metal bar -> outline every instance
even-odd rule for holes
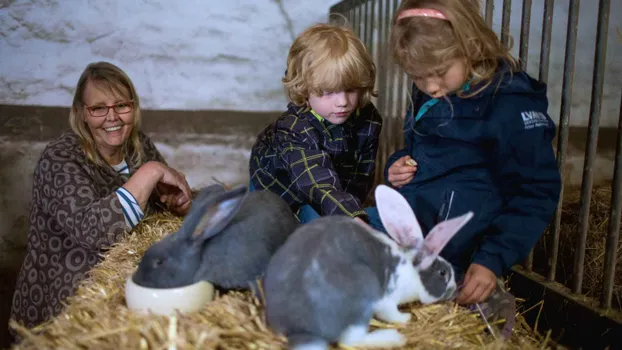
[[[596,155],[601,109],[607,46],[607,41],[609,18],[610,0],[599,0],[599,7],[596,44],[590,109],[588,139],[586,147],[584,166],[582,179],[581,198],[581,206],[579,214],[580,225],[579,238],[575,252],[573,288],[573,292],[580,293],[583,279],[584,265],[587,236],[589,225],[589,215],[591,198],[593,183],[593,168]]]
[[[376,0],[371,0],[371,12],[369,24],[370,25],[369,40],[369,51],[371,55],[373,55],[375,32],[374,34],[375,22],[376,24],[375,10]]]
[[[531,22],[531,14],[532,0],[523,0],[521,27],[519,56],[523,70],[527,69],[528,54],[529,42],[530,26]]]
[[[511,8],[511,0],[503,0],[502,26],[501,29],[501,40],[504,46],[509,47],[510,30]]]
[[[577,35],[578,19],[580,0],[571,0],[569,4],[567,32],[566,39],[566,49],[564,61],[564,71],[563,75],[559,130],[557,146],[557,159],[558,167],[562,181],[560,199],[556,210],[552,229],[555,236],[559,237],[559,233],[561,221],[563,197],[563,193],[564,169],[568,139],[568,134],[572,96],[572,88],[574,77],[574,67]],[[550,265],[548,281],[554,281],[556,269],[556,265]]]
[[[545,0],[542,27],[542,33],[540,57],[539,79],[544,83],[548,83],[549,64],[550,58],[551,37],[554,5],[554,0]],[[551,246],[552,251],[549,257],[549,269],[547,279],[550,281],[554,281],[555,277],[559,251],[560,224],[556,225],[553,225],[552,230]]]
[[[554,6],[554,0],[545,0],[543,18],[542,31],[541,46],[540,57],[539,80],[545,83],[548,83],[548,79],[550,56],[551,37],[553,16]]]
[[[493,23],[494,9],[494,4],[495,0],[486,0],[485,11],[485,20],[489,27],[492,27]]]
[[[362,16],[363,8],[365,5],[366,1],[364,0],[359,0],[357,5],[358,23],[358,36],[362,39],[364,38],[363,31],[362,33],[363,28],[362,26],[363,22],[362,21],[363,17]]]
[[[359,35],[356,31],[356,0],[350,2],[350,9],[349,7],[348,12],[350,15],[350,21],[349,25],[352,30],[357,36]]]
[[[390,86],[390,65],[388,60],[389,54],[389,45],[388,43],[390,34],[391,16],[391,0],[385,0],[385,13],[383,37],[383,44],[384,48],[383,53],[383,58],[382,58],[385,63],[384,68],[384,89],[382,90],[383,94],[384,105],[383,107],[385,115],[389,115],[390,103],[387,92]]]
[[[360,37],[360,7],[358,6],[360,1],[356,0],[354,0],[352,6],[353,4],[353,31],[356,33],[357,37]]]
[[[371,51],[369,51],[369,40],[368,42],[370,28],[369,9],[369,1],[365,1],[362,6],[363,12],[363,17],[362,19],[364,24],[364,28],[363,35],[361,39],[364,43],[371,55]]]
[[[384,53],[386,46],[384,40],[384,23],[386,19],[384,13],[383,2],[389,0],[378,0],[378,57],[377,55],[378,71],[377,77],[378,83],[378,90],[383,93],[379,94],[377,104],[377,108],[381,115],[386,115],[384,108],[384,101],[383,94],[385,87],[384,81],[385,73],[385,66]]]
[[[386,61],[388,65],[388,84],[386,93],[388,102],[387,109],[387,115],[391,118],[395,118],[395,103],[394,99],[396,84],[395,64],[391,58],[392,55],[391,50],[389,43],[391,30],[387,30],[387,48]],[[390,29],[392,22],[391,20],[396,9],[398,5],[398,0],[395,0],[387,2],[387,8],[391,7],[388,13],[389,25]]]
[[[622,200],[621,196],[622,188],[622,98],[621,96],[618,126],[616,152],[614,170],[612,188],[612,194],[609,221],[608,231],[604,264],[603,283],[603,287],[601,297],[601,307],[607,309],[611,308],[613,290],[614,284],[617,250],[620,231],[620,223],[622,207]]]
[[[531,14],[532,0],[523,0],[522,13],[521,24],[520,43],[519,58],[522,69],[525,70],[527,69],[528,52],[529,44],[529,38],[531,18]],[[529,271],[532,271],[533,267],[533,248],[529,254],[524,264],[524,268]]]

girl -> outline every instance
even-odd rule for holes
[[[481,17],[477,1],[455,0],[405,0],[397,10],[393,22],[391,45],[394,58],[414,82],[411,105],[405,121],[405,147],[391,155],[385,169],[385,179],[409,201],[425,233],[438,222],[472,211],[477,215],[453,238],[441,254],[455,266],[456,276],[464,284],[456,299],[460,304],[472,305],[483,302],[486,317],[503,317],[506,321],[503,335],[508,336],[513,324],[514,300],[510,293],[505,293],[499,280],[512,266],[525,258],[550,221],[558,203],[561,183],[552,144],[556,127],[547,114],[546,86],[525,73]],[[384,231],[375,208],[368,208],[371,226]]]

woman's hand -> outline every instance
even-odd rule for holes
[[[162,163],[154,161],[150,161],[142,165],[123,186],[127,190],[136,198],[142,210],[145,210],[146,204],[153,191],[159,186],[164,189],[165,195],[164,200],[160,199],[166,204],[171,204],[170,210],[180,213],[185,213],[189,207],[191,196],[191,190],[183,174],[168,166]]]
[[[412,181],[417,170],[417,163],[409,156],[403,156],[394,162],[390,167],[388,171],[388,180],[393,187],[399,188]]]
[[[165,166],[163,169],[163,176],[156,186],[156,192],[160,197],[160,201],[165,204],[168,209],[174,213],[181,216],[185,216],[187,213],[191,203],[191,190],[185,178],[184,174],[172,168]]]
[[[168,210],[180,216],[184,216],[187,214],[191,204],[191,197],[189,197],[177,187],[175,187],[161,182],[157,184],[156,190],[159,196],[159,200],[164,203]]]
[[[462,289],[456,299],[457,303],[466,305],[483,302],[489,297],[496,288],[497,277],[490,269],[478,264],[472,263],[469,267],[465,275]]]

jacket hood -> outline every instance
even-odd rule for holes
[[[483,96],[496,94],[500,94],[504,95],[508,94],[515,95],[531,95],[534,97],[541,99],[546,99],[547,95],[547,85],[544,83],[531,77],[530,75],[523,71],[512,72],[507,64],[502,63],[495,74],[495,78],[491,84],[486,89],[479,94]]]

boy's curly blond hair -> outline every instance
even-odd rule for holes
[[[308,105],[307,100],[312,94],[320,96],[326,92],[357,90],[361,92],[359,106],[364,106],[372,97],[378,95],[374,90],[376,74],[376,68],[372,58],[359,38],[348,28],[342,26],[330,24],[316,24],[303,31],[295,40],[290,49],[287,60],[287,70],[285,76],[282,80],[288,97],[292,102],[298,105]]]

